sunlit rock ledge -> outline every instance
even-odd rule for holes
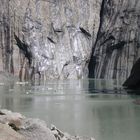
[[[83,137],[77,136],[71,136],[70,134],[62,132],[62,131],[58,129],[53,125],[52,124],[51,129],[47,127],[46,121],[45,123],[44,121],[37,119],[27,118],[24,116],[18,113],[14,113],[10,111],[1,109],[0,112],[0,139],[3,140],[8,140],[6,139],[13,140],[94,140],[94,138]]]

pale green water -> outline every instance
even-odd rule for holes
[[[51,81],[46,83],[39,86],[35,86],[21,85],[14,83],[5,85],[1,84],[0,89],[0,104],[2,108],[9,109],[13,111],[19,112],[28,117],[40,118],[46,121],[48,125],[53,124],[63,131],[68,132],[73,135],[78,134],[78,135],[93,136],[97,140],[140,140],[140,105],[133,104],[133,102],[140,97],[138,96],[127,95],[127,92],[121,87],[119,82],[114,81],[110,80],[86,80],[75,81],[77,80],[67,81]],[[128,91],[132,93],[134,91]]]

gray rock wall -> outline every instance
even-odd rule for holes
[[[75,79],[88,77],[88,65],[90,61],[89,69],[90,73],[89,76],[99,78],[127,78],[134,63],[138,59],[140,42],[139,36],[140,20],[139,12],[140,4],[139,0],[86,0],[12,0],[0,0],[0,71],[5,71],[13,74],[19,76],[20,80],[51,79],[68,79],[72,78]],[[23,44],[18,45],[14,38],[14,33]],[[31,58],[31,62],[29,58]]]
[[[91,55],[92,47],[96,39],[100,21],[100,12],[102,0],[23,0],[8,0],[6,1],[0,0],[0,4],[2,8],[0,8],[1,34],[0,42],[4,49],[4,51],[1,46],[2,61],[0,64],[2,68],[0,70],[5,70],[19,76],[21,80],[33,79],[37,78],[46,79],[64,79],[75,78],[73,79],[88,77],[88,64]],[[18,37],[18,38],[28,46],[28,48],[32,53],[32,62],[29,66],[28,60],[23,51],[18,48],[14,39],[14,32]]]
[[[138,0],[105,0],[104,5],[102,11],[103,13],[101,19],[101,23],[97,41],[93,49],[94,58],[96,58],[95,73],[95,77],[98,78],[122,78],[126,79],[130,73],[132,67],[136,60],[139,58],[140,54],[140,5],[140,1]]]

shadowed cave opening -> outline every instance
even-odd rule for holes
[[[94,74],[96,62],[96,58],[95,55],[94,57],[92,53],[88,67],[89,72],[88,77],[89,78],[95,78],[95,74]]]

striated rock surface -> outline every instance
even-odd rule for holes
[[[33,80],[38,79],[42,80],[49,79],[67,79],[72,78],[76,79],[80,78],[84,78],[88,76],[88,69],[89,71],[89,77],[102,78],[122,78],[126,79],[129,75],[132,67],[135,62],[139,57],[140,53],[139,49],[140,43],[139,35],[140,21],[140,0],[134,0],[133,1],[127,0],[51,0],[0,0],[0,71],[5,71],[13,74],[19,76],[20,80]]]
[[[96,62],[95,63],[93,67],[95,67],[94,76],[97,78],[121,78],[126,79],[129,75],[131,71],[131,69],[133,65],[140,56],[140,25],[140,1],[138,0],[103,0],[101,15],[100,28],[98,34],[97,40],[93,49],[93,54]]]
[[[47,126],[45,122],[38,119],[30,119],[25,117],[18,113],[14,113],[10,111],[6,110],[0,110],[0,139],[3,140],[40,140],[94,140],[94,138],[82,137],[76,136],[72,136],[67,133],[65,133],[61,131],[54,126],[53,125],[51,129],[50,130]]]
[[[87,77],[88,75],[88,62],[89,64],[93,44],[95,43],[100,22],[100,13],[102,0],[23,0],[0,0],[0,41],[1,45],[0,50],[1,55],[0,70],[9,72],[19,76],[21,80],[26,80],[31,79],[33,80],[37,78],[44,79],[62,79],[75,78],[75,79]]]

